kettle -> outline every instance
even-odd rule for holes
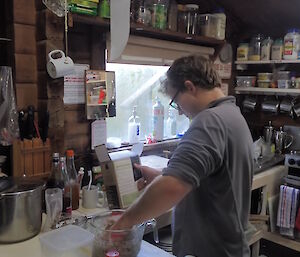
[[[270,145],[272,144],[273,137],[274,127],[272,125],[272,121],[269,121],[269,125],[264,127],[264,138],[266,143]]]
[[[275,147],[276,153],[280,154],[286,149],[293,143],[293,136],[290,135],[283,131],[282,127],[281,126],[279,131],[275,131]]]

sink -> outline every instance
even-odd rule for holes
[[[258,161],[254,163],[254,174],[260,173],[261,172],[278,164],[284,161],[285,157],[285,155],[280,154],[276,154],[272,156],[264,156],[260,158],[259,159]]]

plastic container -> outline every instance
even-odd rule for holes
[[[258,73],[257,75],[257,79],[262,81],[267,80],[272,80],[272,75],[274,74],[270,73]]]
[[[287,31],[289,32],[285,35],[284,40],[284,45],[283,58],[286,60],[295,60],[298,58],[298,54],[300,42],[300,36],[299,29],[296,29],[294,28]]]
[[[81,252],[81,255],[85,256],[87,252],[91,253],[93,240],[94,240],[94,235],[78,226],[71,225],[67,225],[67,226],[54,230],[45,233],[40,235],[40,242],[43,253],[45,257],[51,257],[74,256],[78,256]]]
[[[271,80],[259,80],[257,81],[258,83],[258,87],[263,88],[269,88],[271,83]]]
[[[218,8],[214,13],[215,18],[216,16],[216,38],[220,40],[224,40],[225,39],[226,25],[226,16],[223,8]]]
[[[289,80],[278,80],[278,88],[285,89],[290,88],[291,81]]]
[[[265,61],[270,60],[271,56],[271,47],[273,43],[273,39],[272,41],[271,37],[267,37],[267,38],[263,40],[262,45],[261,54],[261,58],[259,58],[263,61]]]
[[[239,87],[255,87],[256,80],[256,76],[237,76],[236,78],[238,88]]]
[[[274,73],[274,79],[281,80],[289,80],[290,78],[290,71],[279,71],[276,73]]]
[[[164,132],[164,107],[161,103],[158,97],[156,97],[156,102],[153,107],[152,111],[153,115],[153,139],[159,141],[163,140]]]
[[[300,78],[296,78],[296,88],[299,89],[300,89]]]
[[[271,52],[271,59],[274,60],[282,60],[283,50],[283,40],[281,39],[276,39],[272,45]]]
[[[199,16],[200,34],[203,36],[216,38],[216,24],[217,20],[215,16],[211,14],[205,14]]]
[[[258,34],[251,39],[249,47],[249,60],[254,61],[260,61],[261,53],[261,49],[263,40],[263,36],[259,34]]]
[[[237,60],[240,61],[246,61],[248,60],[249,50],[249,44],[247,43],[240,43],[237,49]]]
[[[130,144],[134,144],[139,142],[140,132],[140,119],[137,115],[137,108],[135,105],[133,108],[132,116],[129,118],[128,123],[128,141]]]
[[[170,107],[169,110],[169,116],[166,123],[166,136],[169,138],[175,137],[176,136],[177,126],[176,116],[177,110],[173,109],[175,108]]]

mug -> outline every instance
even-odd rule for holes
[[[47,64],[47,70],[50,77],[54,79],[57,78],[63,77],[66,75],[74,73],[74,65],[73,60],[69,57],[68,56],[66,57],[63,51],[59,50],[53,50],[48,54],[49,60]],[[55,54],[59,54],[62,56],[58,58],[55,58],[51,57]]]
[[[102,207],[105,207],[105,203],[106,201],[104,192],[99,190],[97,186],[91,185],[90,190],[88,190],[88,186],[84,186],[82,189],[82,204],[83,208],[90,209]],[[103,199],[102,203],[100,202],[101,198]]]

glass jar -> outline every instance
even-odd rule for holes
[[[263,40],[263,36],[259,34],[258,34],[251,39],[249,47],[249,60],[254,61],[260,61],[261,53],[262,44]]]
[[[198,15],[199,6],[195,4],[188,4],[185,6],[187,14],[187,18],[186,31],[184,31],[188,34],[192,34],[194,35],[198,34],[198,19],[199,13]]]
[[[149,9],[143,6],[140,6],[138,11],[137,22],[138,23],[142,24],[147,26],[150,25],[151,21],[151,13]]]
[[[273,41],[271,37],[267,37],[267,38],[263,40],[261,50],[261,59],[262,61],[266,61],[270,60],[271,54],[271,47],[273,43]]]
[[[246,61],[248,60],[249,48],[249,44],[247,43],[240,43],[237,49],[237,60],[240,61]]]
[[[177,20],[177,28],[178,32],[185,33],[186,33],[186,29],[187,23],[188,18],[186,10],[184,5],[179,5],[181,4],[177,5],[178,14],[176,15],[178,15]]]
[[[166,30],[167,20],[167,6],[163,4],[159,3],[157,4],[153,4],[152,22],[152,26],[155,28],[164,30],[165,28]]]

